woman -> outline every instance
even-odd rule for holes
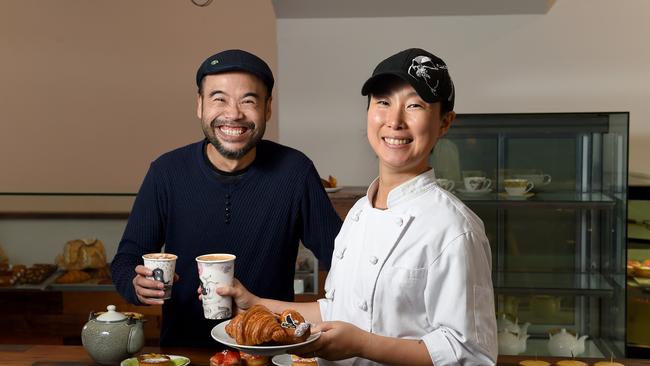
[[[220,288],[219,294],[233,296],[239,309],[246,309],[255,304],[261,304],[278,313],[290,307],[302,313],[308,321],[315,323],[312,330],[323,332],[318,340],[299,349],[297,353],[319,356],[319,364],[362,365],[386,364],[397,365],[495,365],[497,351],[490,249],[481,220],[458,199],[437,185],[434,172],[428,163],[429,153],[453,123],[454,88],[444,61],[422,49],[408,49],[381,61],[362,88],[362,94],[368,96],[367,129],[368,139],[379,160],[379,176],[370,186],[366,195],[352,207],[336,240],[332,265],[325,285],[326,297],[315,303],[289,303],[260,298],[250,293],[236,281],[234,287]]]

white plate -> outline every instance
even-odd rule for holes
[[[503,199],[512,200],[525,200],[535,195],[533,194],[535,193],[529,192],[523,195],[517,196],[510,195],[506,193],[499,193],[499,197]]]
[[[334,193],[339,191],[343,188],[341,187],[339,187],[329,188],[325,187],[326,192],[329,193]]]
[[[456,188],[455,191],[463,195],[471,195],[475,196],[484,195],[491,193],[491,189],[486,189],[475,191],[469,191],[465,189],[461,188]]]
[[[213,328],[210,335],[217,341],[228,346],[253,355],[272,356],[287,353],[294,349],[316,341],[320,337],[320,333],[311,334],[306,341],[299,343],[288,345],[266,346],[248,346],[239,344],[225,332],[225,328],[228,323],[229,325],[230,320],[220,323]]]
[[[184,366],[189,364],[190,363],[190,359],[186,357],[174,355],[168,355],[172,361],[174,365],[175,366]],[[137,357],[132,357],[134,358],[130,358],[123,360],[120,364],[120,366],[138,366],[139,364]]]
[[[272,358],[271,360],[274,365],[281,366],[292,366],[292,362],[291,357],[289,354],[280,354],[282,355],[277,355]]]

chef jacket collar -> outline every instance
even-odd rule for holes
[[[435,171],[431,168],[425,172],[399,185],[391,190],[388,195],[387,202],[387,208],[389,209],[408,199],[412,198],[412,196],[428,190],[436,182]],[[373,199],[378,190],[379,178],[376,178],[369,187],[367,191],[367,197],[370,205],[372,206]]]

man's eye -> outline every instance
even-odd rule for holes
[[[245,104],[255,104],[255,101],[253,100],[243,100],[242,103]]]
[[[422,108],[422,105],[414,103],[413,104],[409,104],[408,107],[409,108],[413,109]]]
[[[377,100],[377,102],[376,103],[380,105],[387,106],[390,104],[385,100]]]

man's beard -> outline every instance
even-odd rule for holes
[[[237,160],[242,158],[255,147],[262,139],[265,132],[265,123],[258,126],[251,122],[230,122],[228,121],[215,119],[210,123],[209,127],[203,129],[204,134],[208,140],[222,156],[228,159]],[[251,138],[241,149],[233,150],[228,150],[216,136],[215,129],[222,125],[236,126],[244,127],[251,131]]]

